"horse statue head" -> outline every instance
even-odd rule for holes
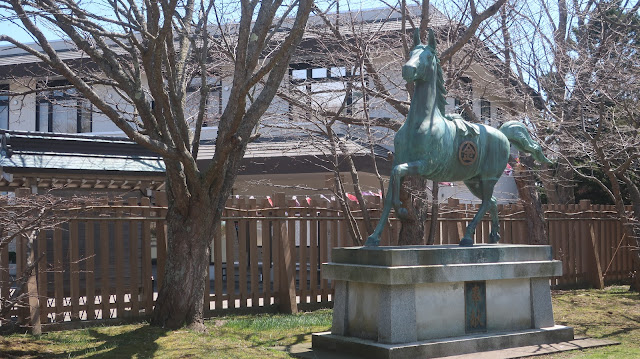
[[[435,85],[435,103],[441,114],[445,114],[446,96],[446,91],[444,84],[443,72],[436,51],[436,40],[433,30],[429,28],[428,44],[422,44],[421,42],[419,29],[415,29],[413,37],[414,46],[410,53],[409,58],[406,63],[402,66],[402,78],[409,83],[420,82],[435,81],[431,84]]]

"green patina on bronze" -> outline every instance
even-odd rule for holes
[[[408,82],[415,82],[415,87],[408,117],[397,133],[394,140],[395,152],[393,167],[388,190],[380,220],[375,230],[367,239],[365,246],[378,246],[381,234],[387,222],[392,205],[398,217],[402,218],[407,216],[407,210],[403,208],[399,197],[400,187],[405,175],[419,175],[437,182],[446,181],[463,181],[472,193],[482,201],[479,210],[467,227],[464,236],[460,242],[460,246],[471,246],[476,226],[486,212],[490,212],[492,221],[490,239],[493,244],[500,240],[496,200],[493,196],[494,187],[507,165],[511,142],[518,150],[531,153],[538,162],[551,163],[542,152],[539,144],[532,140],[526,128],[522,123],[515,121],[506,122],[498,129],[488,126],[466,122],[458,115],[444,115],[446,99],[442,70],[436,55],[436,46],[434,34],[430,29],[428,45],[421,44],[417,30],[414,35],[414,46],[409,59],[402,67],[402,76]]]

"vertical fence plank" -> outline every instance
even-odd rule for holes
[[[591,277],[592,285],[597,289],[604,289],[604,284],[602,272],[602,268],[599,256],[597,250],[598,247],[595,229],[593,223],[592,223],[590,227],[590,235],[591,243],[590,250],[591,262],[589,267],[591,272]]]
[[[622,271],[624,270],[622,256],[623,258],[626,245],[623,240],[622,248],[618,249],[614,257],[614,266],[615,280],[617,281],[622,278]],[[613,234],[614,232],[614,238],[622,238],[623,234],[621,226],[619,221],[611,222],[614,229]]]
[[[79,320],[79,315],[80,296],[79,291],[79,247],[78,238],[79,224],[77,220],[71,220],[69,223],[69,259],[70,281],[70,316],[71,320]]]
[[[576,204],[572,204],[570,208],[572,209],[573,216],[573,220],[571,222],[571,233],[574,240],[570,243],[572,247],[573,262],[575,269],[576,284],[586,283],[585,279],[583,266],[582,261],[582,249],[584,241],[584,237],[581,232],[581,225],[583,221],[579,218],[583,215],[579,214],[581,208]]]
[[[332,211],[330,216],[336,218],[342,218],[339,220],[334,219],[330,221],[331,229],[331,233],[328,240],[327,257],[327,262],[330,262],[332,258],[332,249],[339,246],[339,237],[347,236],[346,229],[348,225],[347,220],[344,212],[340,212],[340,205],[338,201],[334,201],[332,204]],[[335,281],[331,280],[327,289],[329,294],[333,294],[335,286]]]
[[[553,216],[554,234],[555,242],[550,242],[551,245],[556,247],[560,254],[557,259],[562,260],[562,269],[563,267],[562,275],[558,277],[556,281],[558,285],[562,285],[567,283],[566,279],[569,272],[569,266],[567,258],[567,238],[563,235],[562,230],[562,216],[560,213],[561,208],[559,204],[553,204],[552,208],[554,212]]]
[[[116,309],[116,314],[117,318],[123,318],[125,309],[124,257],[124,244],[123,221],[122,219],[123,215],[123,201],[119,199],[114,201],[115,211],[115,249],[114,253],[115,269],[116,278],[115,279],[115,291],[116,295],[115,299]]]
[[[283,238],[287,243],[289,249],[290,261],[289,263],[285,263],[287,266],[287,275],[286,279],[288,283],[293,278],[293,297],[294,305],[297,304],[297,294],[298,292],[296,288],[297,261],[296,250],[297,246],[296,239],[296,225],[298,221],[294,219],[287,220],[287,236],[283,237]],[[297,205],[292,200],[287,207],[287,214],[289,218],[295,218],[297,209],[293,208]],[[285,253],[284,261],[288,260]],[[292,287],[287,287],[290,292]],[[289,293],[289,294],[291,298],[291,293]]]
[[[225,227],[226,231],[226,282],[227,288],[228,308],[235,308],[235,266],[234,245],[236,241],[236,236],[235,219],[227,219]],[[227,210],[227,214],[228,218],[235,215],[236,211]]]
[[[222,309],[223,297],[224,293],[223,284],[223,274],[222,251],[222,220],[217,227],[217,229],[214,234],[213,248],[214,264],[214,282],[215,304],[215,310],[218,311]],[[227,214],[223,211],[223,215]]]
[[[589,217],[590,200],[581,200],[578,205],[579,214],[577,224],[578,228],[577,232],[579,237],[578,240],[579,248],[577,254],[580,258],[579,262],[581,270],[582,278],[585,283],[595,284],[591,279],[590,275],[592,271],[589,265],[591,261],[591,253],[592,249],[589,227],[590,222]]]
[[[623,239],[619,230],[619,223],[616,221],[611,221],[612,234],[614,238],[617,238],[621,242],[621,246],[613,252],[612,261],[613,261],[612,268],[612,272],[614,280],[618,281],[620,277],[620,271],[621,267],[620,258],[624,249],[625,243]]]
[[[608,259],[609,265],[608,263],[607,278],[613,281],[617,280],[615,272],[615,268],[616,254],[619,249],[617,245],[621,238],[617,238],[615,228],[615,222],[611,220],[607,220],[606,225],[606,231],[611,237],[615,238],[614,243],[609,244],[607,249]],[[608,209],[611,210],[613,206],[608,206]]]
[[[320,261],[319,265],[321,269],[322,263],[328,262],[327,250],[329,245],[330,239],[328,238],[329,224],[329,220],[325,218],[320,218],[320,236],[318,245],[320,254]],[[321,302],[324,303],[328,302],[328,280],[321,276],[322,278],[320,286],[321,298]],[[331,216],[332,212],[327,209],[323,209],[321,213],[323,217]]]
[[[247,231],[248,221],[242,218],[246,217],[246,210],[247,208],[245,199],[241,199],[238,204],[240,211],[238,214],[239,219],[238,220],[238,274],[239,293],[240,297],[240,308],[244,308],[247,307],[248,293],[247,289],[248,283],[247,276],[248,260],[247,256],[248,252],[247,245],[247,238],[248,234]]]
[[[18,236],[16,239],[16,279],[21,278],[24,274],[27,266],[26,262],[27,258],[27,252],[26,247],[27,239],[23,236]],[[23,298],[20,302],[20,304],[16,309],[18,317],[18,323],[24,325],[28,325],[29,311],[28,302],[28,298]],[[19,289],[26,291],[26,283],[24,283],[22,288]],[[17,285],[17,279],[16,282]]]
[[[567,271],[563,275],[566,284],[572,283],[570,278],[574,278],[574,266],[572,263],[572,257],[573,259],[571,244],[573,238],[569,238],[570,234],[568,216],[566,216],[567,211],[569,208],[568,204],[561,207],[561,211],[565,214],[561,217],[564,219],[561,223],[560,234],[564,241],[565,256],[565,260],[567,265]]]
[[[10,296],[10,284],[9,279],[10,281],[9,270],[9,252],[8,245],[0,247],[0,298],[4,299],[8,299]]]
[[[100,220],[100,252],[101,274],[100,278],[101,282],[101,299],[102,319],[108,319],[111,317],[110,308],[111,291],[110,280],[111,269],[110,262],[110,252],[111,254],[110,245],[109,222],[105,220]],[[108,205],[108,199],[104,198],[100,201],[102,205]],[[103,215],[111,215],[110,211],[105,208],[102,212]]]
[[[280,305],[280,273],[282,264],[281,255],[280,257],[281,249],[281,239],[280,224],[281,220],[277,219],[271,221],[271,229],[272,233],[271,238],[271,249],[273,261],[273,267],[272,271],[273,281],[273,287],[274,303]],[[273,213],[274,217],[279,216],[279,211],[274,209]],[[275,201],[275,195],[274,198]]]
[[[280,219],[278,228],[273,229],[279,232],[279,247],[280,251],[279,256],[282,263],[280,267],[280,286],[278,290],[279,294],[279,307],[281,312],[286,313],[297,313],[295,278],[295,262],[292,256],[293,251],[291,247],[295,246],[295,242],[292,243],[289,238],[289,231],[295,232],[294,228],[287,228],[287,219]],[[286,202],[284,193],[277,193],[275,198],[276,202],[276,207],[278,207],[277,216],[281,218],[285,218],[287,215],[291,215],[290,210],[286,206]]]
[[[40,323],[48,323],[48,295],[49,297],[48,288],[48,271],[47,267],[49,263],[47,253],[47,230],[41,230],[38,235],[37,246],[38,253],[37,258],[40,258],[38,265],[38,293],[40,297]],[[0,259],[0,263],[5,263],[4,259]],[[2,257],[5,252],[0,251]],[[4,293],[4,288],[1,288],[2,292]],[[0,283],[5,283],[2,279]]]
[[[258,244],[257,235],[258,237],[257,225],[258,224],[256,206],[257,208],[257,202],[255,198],[251,198],[249,201],[249,209],[248,216],[255,218],[249,221],[249,253],[250,281],[251,289],[249,294],[251,295],[251,307],[259,307],[259,300],[260,296],[259,289],[260,276],[259,271]]]
[[[262,248],[262,264],[263,278],[264,306],[266,307],[271,305],[271,291],[272,293],[271,285],[273,278],[272,273],[272,269],[271,228],[270,220],[261,220]],[[268,202],[264,200],[262,207],[262,216],[265,217],[269,215],[267,208]]]
[[[515,238],[513,231],[512,221],[508,220],[512,218],[512,215],[514,211],[513,209],[513,205],[509,204],[504,206],[504,217],[502,218],[508,219],[501,222],[504,222],[504,229],[505,237],[508,238],[508,243],[517,244],[517,238]]]
[[[305,200],[302,204],[303,207],[300,211],[300,232],[299,255],[299,280],[300,298],[300,302],[304,304],[308,302],[308,291],[307,287],[308,283],[308,264],[309,262],[307,254],[307,247],[309,239],[308,227],[309,207],[308,203]]]
[[[143,197],[141,200],[141,205],[143,208],[142,216],[145,218],[142,222],[142,244],[141,248],[142,253],[141,257],[142,261],[142,305],[145,315],[150,315],[153,308],[153,288],[152,275],[151,242],[151,205],[149,197]]]
[[[95,312],[95,236],[95,222],[91,220],[87,220],[85,223],[85,250],[84,254],[85,268],[85,280],[86,314],[86,319],[91,320],[96,319]]]
[[[129,241],[129,283],[128,283],[130,299],[129,298],[130,311],[128,315],[135,317],[139,316],[140,312],[139,299],[139,253],[140,237],[138,232],[140,221],[132,219],[128,221],[129,225],[129,233],[128,237]],[[128,211],[130,217],[138,217],[142,214],[140,209],[136,208],[130,208]],[[138,199],[135,197],[129,197],[126,204],[130,207],[138,207]]]
[[[64,317],[64,292],[63,273],[64,269],[63,256],[63,243],[62,228],[58,226],[54,230],[53,248],[54,250],[54,276],[55,310],[55,321],[58,322],[63,321]]]
[[[310,285],[311,303],[315,303],[318,302],[318,274],[320,270],[318,266],[318,260],[319,256],[318,247],[318,211],[316,207],[316,202],[312,200],[311,204],[312,210],[311,216],[312,218],[310,225],[309,261],[310,265]]]
[[[205,283],[203,303],[203,312],[205,317],[211,316],[211,264],[210,266],[211,258],[211,254],[210,252],[207,261],[205,277]],[[213,239],[210,239],[209,244],[209,251],[213,251]]]
[[[604,205],[596,205],[595,211],[597,214],[597,231],[596,231],[598,238],[598,249],[597,249],[602,266],[603,274],[603,279],[606,283],[606,275],[605,271],[607,267],[608,262],[608,258],[606,253],[606,243],[608,239],[606,235],[605,228],[605,222]]]
[[[159,292],[163,283],[167,254],[167,236],[166,219],[167,209],[158,209],[157,217],[163,218],[155,222],[156,236],[157,259],[156,260],[157,290]],[[166,208],[168,204],[166,192],[155,192],[156,200],[156,206]]]
[[[548,204],[543,206],[543,212],[545,216],[547,225],[547,229],[548,243],[552,247],[552,251],[553,259],[560,260],[560,255],[561,251],[557,243],[555,229],[554,213],[552,211],[553,206]],[[552,280],[551,285],[553,286],[557,285],[557,276],[550,279]],[[564,263],[562,263],[563,267],[564,272]]]

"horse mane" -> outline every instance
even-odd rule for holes
[[[445,106],[447,105],[446,96],[447,92],[444,86],[444,80],[442,67],[440,65],[440,61],[436,53],[434,56],[436,60],[436,96],[435,103],[441,114],[444,115],[445,113]],[[435,54],[435,48],[434,51]]]

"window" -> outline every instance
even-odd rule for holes
[[[9,89],[9,85],[0,85],[0,129],[9,129],[9,98],[8,93]]]
[[[71,87],[67,81],[62,80],[60,81],[50,81],[40,87],[47,89],[37,93],[36,117],[36,131],[45,132],[72,133],[92,132],[92,110],[90,102],[79,95],[75,89]]]
[[[483,123],[488,124],[490,123],[491,117],[491,102],[484,98],[481,98],[481,119]]]
[[[314,68],[304,64],[299,64],[290,70],[290,80],[292,86],[308,96],[307,104],[313,107],[320,107],[332,110],[339,110],[344,102],[346,106],[345,110],[347,114],[352,114],[359,109],[358,105],[362,103],[362,91],[358,77],[353,77],[354,70],[343,66],[339,67]],[[293,110],[290,105],[290,112]]]

